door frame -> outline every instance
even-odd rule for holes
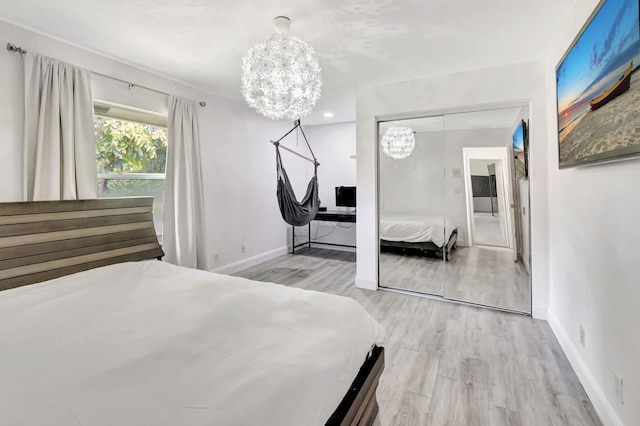
[[[498,160],[502,161],[502,174],[504,198],[502,207],[506,218],[507,246],[517,254],[517,249],[515,245],[515,229],[513,209],[510,207],[513,205],[511,179],[509,175],[508,150],[507,146],[502,147],[463,147],[463,163],[465,190],[465,195],[467,216],[468,242],[469,246],[473,246],[473,240],[475,232],[475,228],[472,187],[471,180],[471,171],[470,160]]]

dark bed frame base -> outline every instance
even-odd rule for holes
[[[430,241],[429,242],[417,243],[389,241],[382,239],[380,240],[381,250],[388,249],[396,249],[409,250],[424,253],[434,254],[436,257],[443,258],[447,261],[449,261],[451,256],[451,251],[456,248],[458,232],[457,227],[452,233],[447,244],[443,248]]]
[[[371,426],[376,418],[378,411],[378,406],[376,398],[376,392],[381,374],[384,368],[384,348],[375,346],[371,353],[363,365],[347,393],[338,407],[326,423],[326,426]]]

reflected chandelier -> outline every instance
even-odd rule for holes
[[[415,138],[413,130],[408,127],[390,127],[385,133],[381,141],[382,151],[388,156],[394,159],[403,159],[410,156],[415,146]]]
[[[255,44],[243,58],[241,81],[241,90],[244,98],[250,107],[266,117],[274,120],[285,118],[296,120],[309,115],[321,93],[321,71],[316,53],[310,45],[300,38],[288,35],[291,21],[286,17],[279,16],[273,20],[277,32],[266,39]]]

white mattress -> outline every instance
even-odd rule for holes
[[[164,262],[149,261],[113,265],[30,286],[0,292],[0,423],[8,425],[120,425],[323,425],[346,393],[372,345],[382,343],[384,330],[358,303],[348,298],[177,267]]]
[[[388,241],[416,243],[432,242],[439,247],[443,247],[444,241],[448,241],[452,233],[457,227],[452,221],[441,216],[435,216],[412,214],[383,214],[380,220],[380,238]]]

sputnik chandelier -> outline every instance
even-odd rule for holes
[[[285,118],[296,120],[306,116],[311,112],[321,93],[321,71],[316,53],[310,45],[300,38],[288,35],[290,27],[290,20],[286,17],[279,16],[273,20],[277,31],[266,39],[255,44],[246,54],[243,59],[241,81],[241,90],[244,98],[250,107],[266,117],[275,120]]]
[[[403,159],[410,156],[415,146],[415,138],[413,130],[408,127],[390,127],[382,137],[381,144],[383,152],[388,156],[394,159]]]

